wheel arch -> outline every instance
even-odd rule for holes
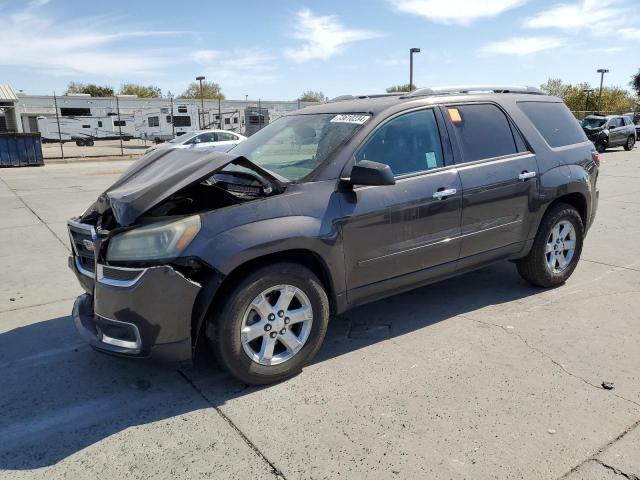
[[[241,279],[251,272],[268,265],[285,262],[290,263],[296,263],[309,269],[317,276],[321,283],[327,294],[332,312],[333,312],[336,302],[336,290],[327,264],[318,253],[312,250],[303,248],[296,248],[274,252],[253,258],[238,265],[225,277],[217,291],[215,297],[220,298],[225,298],[229,291],[237,285]]]
[[[338,307],[336,289],[327,264],[318,253],[308,249],[296,248],[274,252],[249,259],[238,265],[230,272],[224,276],[216,272],[207,283],[199,300],[201,302],[192,314],[192,339],[194,351],[198,348],[200,336],[207,327],[207,320],[220,309],[222,302],[227,298],[234,287],[249,273],[267,265],[284,262],[299,264],[309,269],[317,276],[326,292],[329,302],[331,314],[335,312]]]
[[[579,213],[583,223],[584,229],[586,230],[588,226],[588,220],[589,216],[587,199],[583,192],[571,192],[560,196],[548,204],[544,214],[545,214],[555,205],[559,203],[564,203],[573,206]]]

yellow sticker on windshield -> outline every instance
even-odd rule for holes
[[[462,119],[459,110],[456,108],[448,108],[447,110],[451,120],[454,123],[458,123],[462,122]]]

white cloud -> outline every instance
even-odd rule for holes
[[[539,52],[564,46],[566,42],[564,38],[554,37],[538,36],[540,37],[514,37],[501,41],[493,42],[486,45],[481,49],[481,53],[485,55],[492,55],[496,54],[524,56]]]
[[[368,30],[349,29],[343,26],[335,15],[323,16],[316,16],[307,8],[297,13],[297,23],[292,37],[303,41],[299,47],[286,49],[284,53],[285,57],[297,62],[302,62],[314,59],[327,59],[341,52],[346,45],[355,42],[380,37],[380,33]]]
[[[213,54],[218,51],[199,51],[204,53],[195,52],[192,57],[199,57],[198,62],[206,66],[204,73],[208,79],[220,83],[223,88],[227,85],[241,86],[245,85],[270,83],[275,81],[278,77],[276,73],[275,58],[269,51],[258,49],[236,49],[223,54]]]
[[[398,11],[421,16],[438,23],[451,24],[467,25],[478,19],[494,17],[504,12],[520,6],[528,2],[528,0],[412,0],[388,0]]]
[[[579,31],[585,29],[589,29],[596,33],[600,30],[607,30],[613,25],[626,22],[629,17],[628,9],[622,8],[625,0],[585,0],[571,4],[567,3],[558,5],[526,19],[523,25],[527,28],[555,28],[567,31]],[[628,7],[638,7],[632,4]]]
[[[222,52],[215,50],[198,50],[191,53],[190,56],[195,62],[204,64],[209,63],[219,58]]]
[[[89,74],[113,77],[118,76],[128,79],[131,75],[154,72],[171,63],[170,56],[167,51],[151,48],[134,50],[125,41],[133,38],[175,35],[180,32],[129,29],[125,26],[121,26],[122,31],[113,33],[113,28],[104,24],[104,18],[100,21],[86,18],[62,21],[49,17],[45,7],[47,0],[36,0],[17,10],[2,15],[3,23],[0,33],[0,65],[26,67],[53,74]]]
[[[632,40],[640,40],[640,28],[623,28],[618,30],[618,31],[625,39]]]

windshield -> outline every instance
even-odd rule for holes
[[[169,143],[176,144],[180,144],[196,136],[198,134],[196,133],[188,133],[190,134],[186,134],[178,136],[168,142]]]
[[[591,117],[593,118],[585,118],[582,123],[582,126],[587,128],[591,128],[592,129],[601,127],[607,122],[606,118],[595,118]]]
[[[283,117],[267,126],[233,149],[231,153],[244,156],[258,166],[292,182],[298,181],[311,173],[329,157],[339,146],[353,135],[371,116],[364,114],[302,114]]]

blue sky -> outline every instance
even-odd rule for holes
[[[320,90],[330,97],[344,94],[381,92],[389,85],[408,83],[408,48],[420,47],[423,51],[414,58],[414,81],[418,86],[491,83],[538,85],[553,76],[571,82],[599,83],[598,67],[609,68],[604,84],[627,87],[630,75],[640,68],[640,7],[638,0],[567,0],[562,2],[537,0],[350,0],[296,1],[292,0],[192,1],[147,1],[139,0],[98,2],[50,0],[18,1],[0,0],[0,81],[32,95],[63,91],[69,81],[104,84],[117,88],[124,82],[154,84],[177,95],[200,73],[220,84],[227,98],[295,99],[304,90]]]

